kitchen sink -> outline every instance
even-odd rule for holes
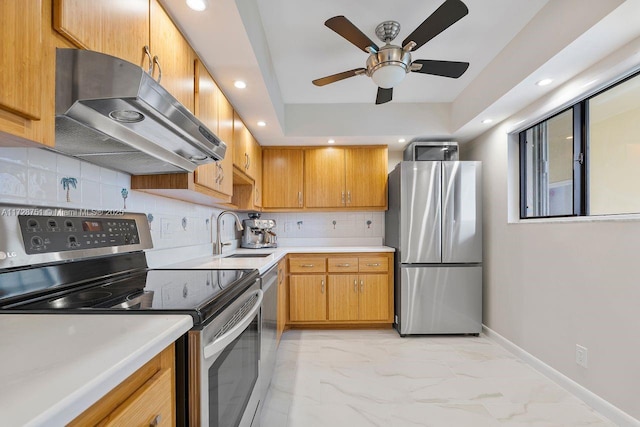
[[[244,253],[240,254],[235,254],[224,257],[225,258],[259,258],[266,257],[272,254],[273,253],[263,253],[251,254]]]

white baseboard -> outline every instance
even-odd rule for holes
[[[487,337],[503,347],[530,365],[535,369],[583,401],[588,405],[605,417],[620,427],[640,427],[640,421],[631,416],[581,385],[563,374],[532,355],[523,349],[483,324],[483,332]]]

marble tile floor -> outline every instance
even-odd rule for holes
[[[596,426],[601,427],[614,425],[578,399],[486,337],[462,337],[448,336],[400,338],[396,332],[390,330],[292,330],[284,333],[278,351],[276,368],[262,414],[261,427],[411,427],[420,426],[443,427],[523,426],[541,427]]]

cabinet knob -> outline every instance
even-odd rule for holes
[[[160,423],[162,421],[162,417],[161,414],[157,414],[150,423],[150,427],[157,427]]]

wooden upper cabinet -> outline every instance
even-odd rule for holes
[[[233,132],[234,148],[233,163],[237,168],[246,173],[248,173],[249,163],[249,150],[250,146],[248,141],[249,133],[244,123],[236,112],[234,110],[233,123]]]
[[[208,128],[215,134],[218,135],[219,123],[219,98],[221,94],[219,88],[200,60],[195,60],[195,115]],[[220,166],[217,162],[199,166],[196,170],[194,179],[197,184],[202,185],[215,191],[219,191],[220,183]]]
[[[232,106],[220,90],[218,98],[218,131],[217,135],[227,146],[225,157],[219,164],[220,168],[220,174],[219,191],[224,194],[229,195],[233,195],[233,165],[235,146],[233,136],[233,121],[234,111]]]
[[[344,150],[340,148],[305,149],[304,172],[304,188],[305,206],[309,208],[320,208],[343,207],[346,199],[345,186]]]
[[[254,178],[254,205],[257,207],[263,207],[263,191],[262,168],[262,148],[252,135],[250,139],[251,143],[251,150],[249,170],[249,175]]]
[[[150,26],[149,15],[149,0],[119,0],[97,1],[75,0],[54,0],[54,28],[79,47],[104,53],[118,57],[140,66],[147,71],[150,67],[151,58],[144,53],[144,47],[149,45],[149,30]]]
[[[159,58],[155,65],[153,75],[157,80],[161,74],[160,84],[190,111],[194,111],[194,63],[196,55],[192,48],[157,0],[151,0],[150,7],[150,44],[152,56]]]
[[[270,148],[266,147],[263,150],[263,207],[268,208],[303,208],[304,153],[303,149]]]
[[[387,175],[388,155],[386,147],[369,147],[367,148],[345,148],[345,164],[346,182],[345,186],[346,194],[346,207],[387,207]]]
[[[0,0],[0,37],[3,49],[0,57],[0,108],[28,119],[39,120],[42,114],[42,105],[41,101],[42,93],[41,87],[42,73],[43,41],[42,26],[43,20],[41,0],[28,0],[24,1],[6,0]]]

